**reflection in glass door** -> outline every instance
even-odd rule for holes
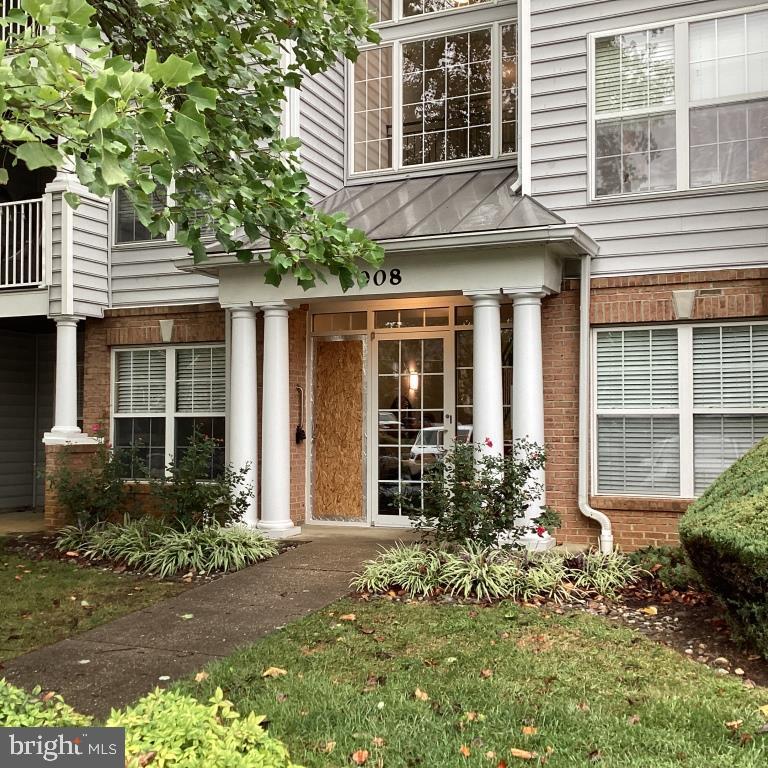
[[[418,503],[420,499],[425,468],[437,458],[444,446],[454,435],[448,433],[446,416],[450,409],[446,390],[452,377],[446,376],[446,370],[452,371],[446,360],[449,334],[436,334],[417,338],[405,336],[379,338],[377,345],[378,451],[376,470],[376,501],[375,518],[382,524],[407,523],[408,519],[401,506],[402,497],[408,495]]]

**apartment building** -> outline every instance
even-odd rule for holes
[[[41,469],[61,460],[88,461],[97,424],[118,447],[134,446],[152,472],[160,472],[197,426],[223,441],[228,462],[251,467],[252,502],[246,520],[277,536],[291,536],[303,522],[373,526],[409,525],[399,502],[402,492],[419,493],[427,464],[452,440],[470,440],[497,454],[522,436],[547,446],[543,504],[561,513],[557,541],[629,548],[675,540],[678,517],[718,473],[768,432],[768,4],[740,0],[632,3],[627,0],[371,0],[382,42],[365,48],[357,60],[310,79],[287,103],[283,130],[299,137],[313,194],[324,211],[340,211],[383,246],[387,259],[363,287],[343,292],[332,279],[305,292],[294,284],[267,286],[259,260],[243,265],[211,243],[207,261],[196,265],[172,238],[152,239],[119,193],[112,201],[95,199],[66,175],[18,174],[0,208],[0,345],[6,361],[0,387],[0,508],[43,507],[50,527],[63,521]],[[79,191],[84,201],[75,212],[62,199],[65,190]],[[531,536],[530,547],[551,547],[555,540]]]

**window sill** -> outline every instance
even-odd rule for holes
[[[672,190],[660,192],[636,193],[624,195],[613,195],[602,197],[591,197],[587,205],[591,206],[622,205],[648,201],[686,199],[694,197],[704,197],[760,191],[768,191],[768,181],[763,181],[686,189],[688,190]]]
[[[598,495],[590,497],[590,505],[598,510],[607,511],[617,511],[683,514],[695,499],[689,499],[665,497],[616,496]]]

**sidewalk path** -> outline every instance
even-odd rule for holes
[[[343,535],[337,538],[317,538],[270,560],[190,590],[172,598],[89,631],[5,662],[0,675],[28,690],[39,684],[45,690],[57,690],[75,710],[102,718],[113,708],[127,705],[155,687],[197,671],[213,659],[223,657],[294,620],[323,607],[347,593],[351,574],[359,569],[362,561],[374,556],[390,536],[377,539],[366,536]]]

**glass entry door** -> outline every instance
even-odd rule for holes
[[[410,519],[401,506],[405,495],[416,503],[420,503],[425,468],[435,461],[445,447],[454,439],[453,410],[453,347],[451,333],[421,333],[417,335],[403,334],[376,334],[376,390],[374,395],[377,406],[375,433],[378,439],[370,442],[376,446],[373,467],[373,519],[377,525],[410,525]]]

